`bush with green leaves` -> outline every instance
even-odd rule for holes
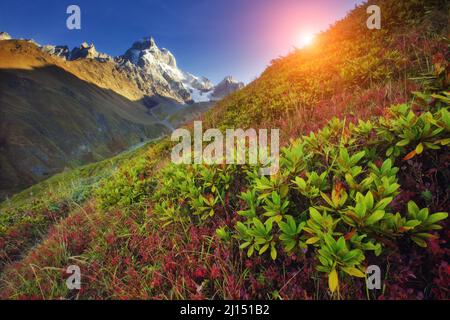
[[[186,222],[199,223],[215,216],[217,211],[223,212],[227,210],[229,205],[236,202],[237,198],[236,193],[231,191],[234,187],[242,174],[239,173],[239,167],[235,165],[225,165],[221,166],[209,165],[204,165],[182,166],[171,164],[162,170],[158,179],[159,183],[152,198],[156,204],[154,208],[155,214],[167,225],[173,222]]]
[[[100,182],[100,188],[97,188],[95,193],[97,197],[99,205],[102,209],[109,209],[115,206],[126,207],[136,204],[140,204],[146,199],[148,199],[156,183],[154,179],[150,174],[149,169],[153,163],[144,158],[140,158],[124,165],[114,174]]]
[[[277,256],[277,250],[300,254],[308,247],[315,251],[319,261],[318,270],[328,273],[330,290],[334,293],[339,287],[338,281],[340,272],[352,276],[365,277],[364,263],[366,254],[371,251],[376,257],[381,254],[385,245],[384,240],[390,241],[404,237],[408,237],[421,247],[426,247],[426,240],[435,236],[430,232],[442,228],[438,223],[449,215],[443,212],[431,214],[427,208],[420,208],[411,200],[401,212],[395,212],[390,205],[401,189],[398,179],[399,169],[393,164],[409,160],[425,152],[431,153],[442,148],[448,148],[449,141],[448,112],[448,100],[440,99],[447,104],[418,114],[413,112],[408,104],[393,106],[389,111],[389,115],[375,120],[346,125],[345,121],[334,119],[323,129],[298,140],[283,150],[279,175],[270,177],[253,177],[249,190],[241,194],[248,207],[238,213],[245,219],[237,224],[235,237],[242,243],[241,248],[247,250],[247,255],[264,254],[270,247],[270,255],[274,260]]]
[[[429,156],[450,144],[448,102],[445,92],[435,105],[422,112],[414,112],[410,104],[392,106],[385,117],[351,123],[335,118],[319,131],[298,139],[282,150],[279,173],[271,176],[258,176],[258,167],[228,165],[216,166],[197,165],[191,166],[170,165],[161,174],[153,199],[156,203],[155,213],[168,224],[177,221],[200,224],[206,223],[212,218],[236,211],[240,218],[232,231],[227,225],[217,230],[217,236],[224,241],[238,240],[240,250],[245,250],[248,257],[267,254],[275,261],[281,252],[300,255],[311,252],[318,258],[317,270],[328,274],[329,288],[333,293],[339,292],[339,279],[345,277],[365,277],[365,263],[367,255],[380,256],[386,248],[386,243],[406,238],[425,248],[427,239],[434,237],[433,231],[442,228],[438,223],[449,216],[444,212],[432,213],[426,208],[421,208],[413,201],[403,205],[401,210],[394,210],[392,204],[401,191],[398,164],[419,156]],[[242,190],[239,196],[237,190]]]

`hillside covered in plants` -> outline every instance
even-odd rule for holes
[[[278,174],[260,177],[257,165],[175,165],[169,161],[173,143],[168,138],[151,143],[112,159],[58,175],[31,188],[2,203],[0,209],[0,297],[4,299],[387,299],[449,299],[450,248],[448,223],[450,174],[449,167],[450,122],[449,5],[445,0],[377,1],[384,15],[381,30],[368,30],[366,24],[368,3],[359,6],[318,36],[314,44],[274,60],[258,79],[219,102],[201,118],[205,128],[280,128],[282,149]],[[82,268],[81,290],[69,290],[65,283],[67,267],[75,264]],[[365,271],[369,265],[379,266],[382,273],[382,288],[374,290],[366,288]]]

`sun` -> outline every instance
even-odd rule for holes
[[[299,46],[301,48],[311,45],[314,41],[315,35],[312,33],[304,32],[299,34],[297,41],[297,46]]]

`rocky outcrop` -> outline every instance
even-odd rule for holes
[[[86,59],[94,59],[103,62],[109,61],[113,61],[114,59],[108,55],[106,54],[97,52],[94,45],[92,44],[88,45],[87,43],[82,43],[81,46],[73,49],[70,54],[70,60],[76,60],[85,58]]]
[[[134,43],[131,48],[127,50],[125,54],[122,56],[124,60],[130,61],[134,64],[145,68],[149,64],[157,62],[167,65],[174,68],[177,68],[176,59],[171,53],[171,52],[164,48],[160,50],[157,46],[153,37],[148,38],[144,38]]]
[[[65,60],[69,60],[70,56],[70,51],[68,47],[66,46],[60,46],[46,45],[41,48],[44,52],[45,52],[54,56],[60,57],[61,58]]]
[[[124,55],[116,59],[122,69],[127,71],[138,84],[138,86],[146,92],[150,90],[162,95],[168,95],[185,102],[197,102],[201,101],[199,93],[207,92],[212,89],[213,85],[208,79],[204,77],[200,78],[179,69],[175,58],[171,52],[164,48],[160,49],[152,37],[148,37],[133,43],[132,47],[126,51]]]
[[[244,87],[244,83],[236,81],[232,76],[227,76],[216,86],[210,95],[210,99],[214,101],[220,100],[226,96]]]

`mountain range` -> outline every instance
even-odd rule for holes
[[[172,53],[165,48],[159,48],[156,43],[153,37],[147,37],[133,43],[131,47],[122,55],[117,57],[112,57],[104,53],[98,52],[93,44],[84,43],[77,47],[71,50],[66,46],[62,46],[46,45],[41,47],[43,51],[68,61],[72,61],[82,59],[91,59],[103,62],[112,62],[116,64],[118,69],[125,72],[131,81],[137,84],[137,85],[144,94],[151,95],[157,94],[173,98],[181,102],[191,103],[194,102],[206,102],[219,100],[234,91],[243,88],[244,84],[235,80],[232,76],[227,76],[215,87],[211,81],[205,77],[197,77],[178,68],[176,59]]]
[[[0,198],[7,196],[63,170],[110,157],[137,144],[156,139],[168,134],[176,127],[198,116],[209,108],[216,101],[245,85],[228,76],[215,87],[208,78],[195,76],[178,68],[176,60],[171,52],[157,46],[154,39],[150,37],[136,41],[122,56],[114,57],[98,52],[93,44],[84,43],[71,50],[66,46],[40,45],[32,40],[13,39],[5,32],[0,32],[0,39],[0,142],[1,156]]]

